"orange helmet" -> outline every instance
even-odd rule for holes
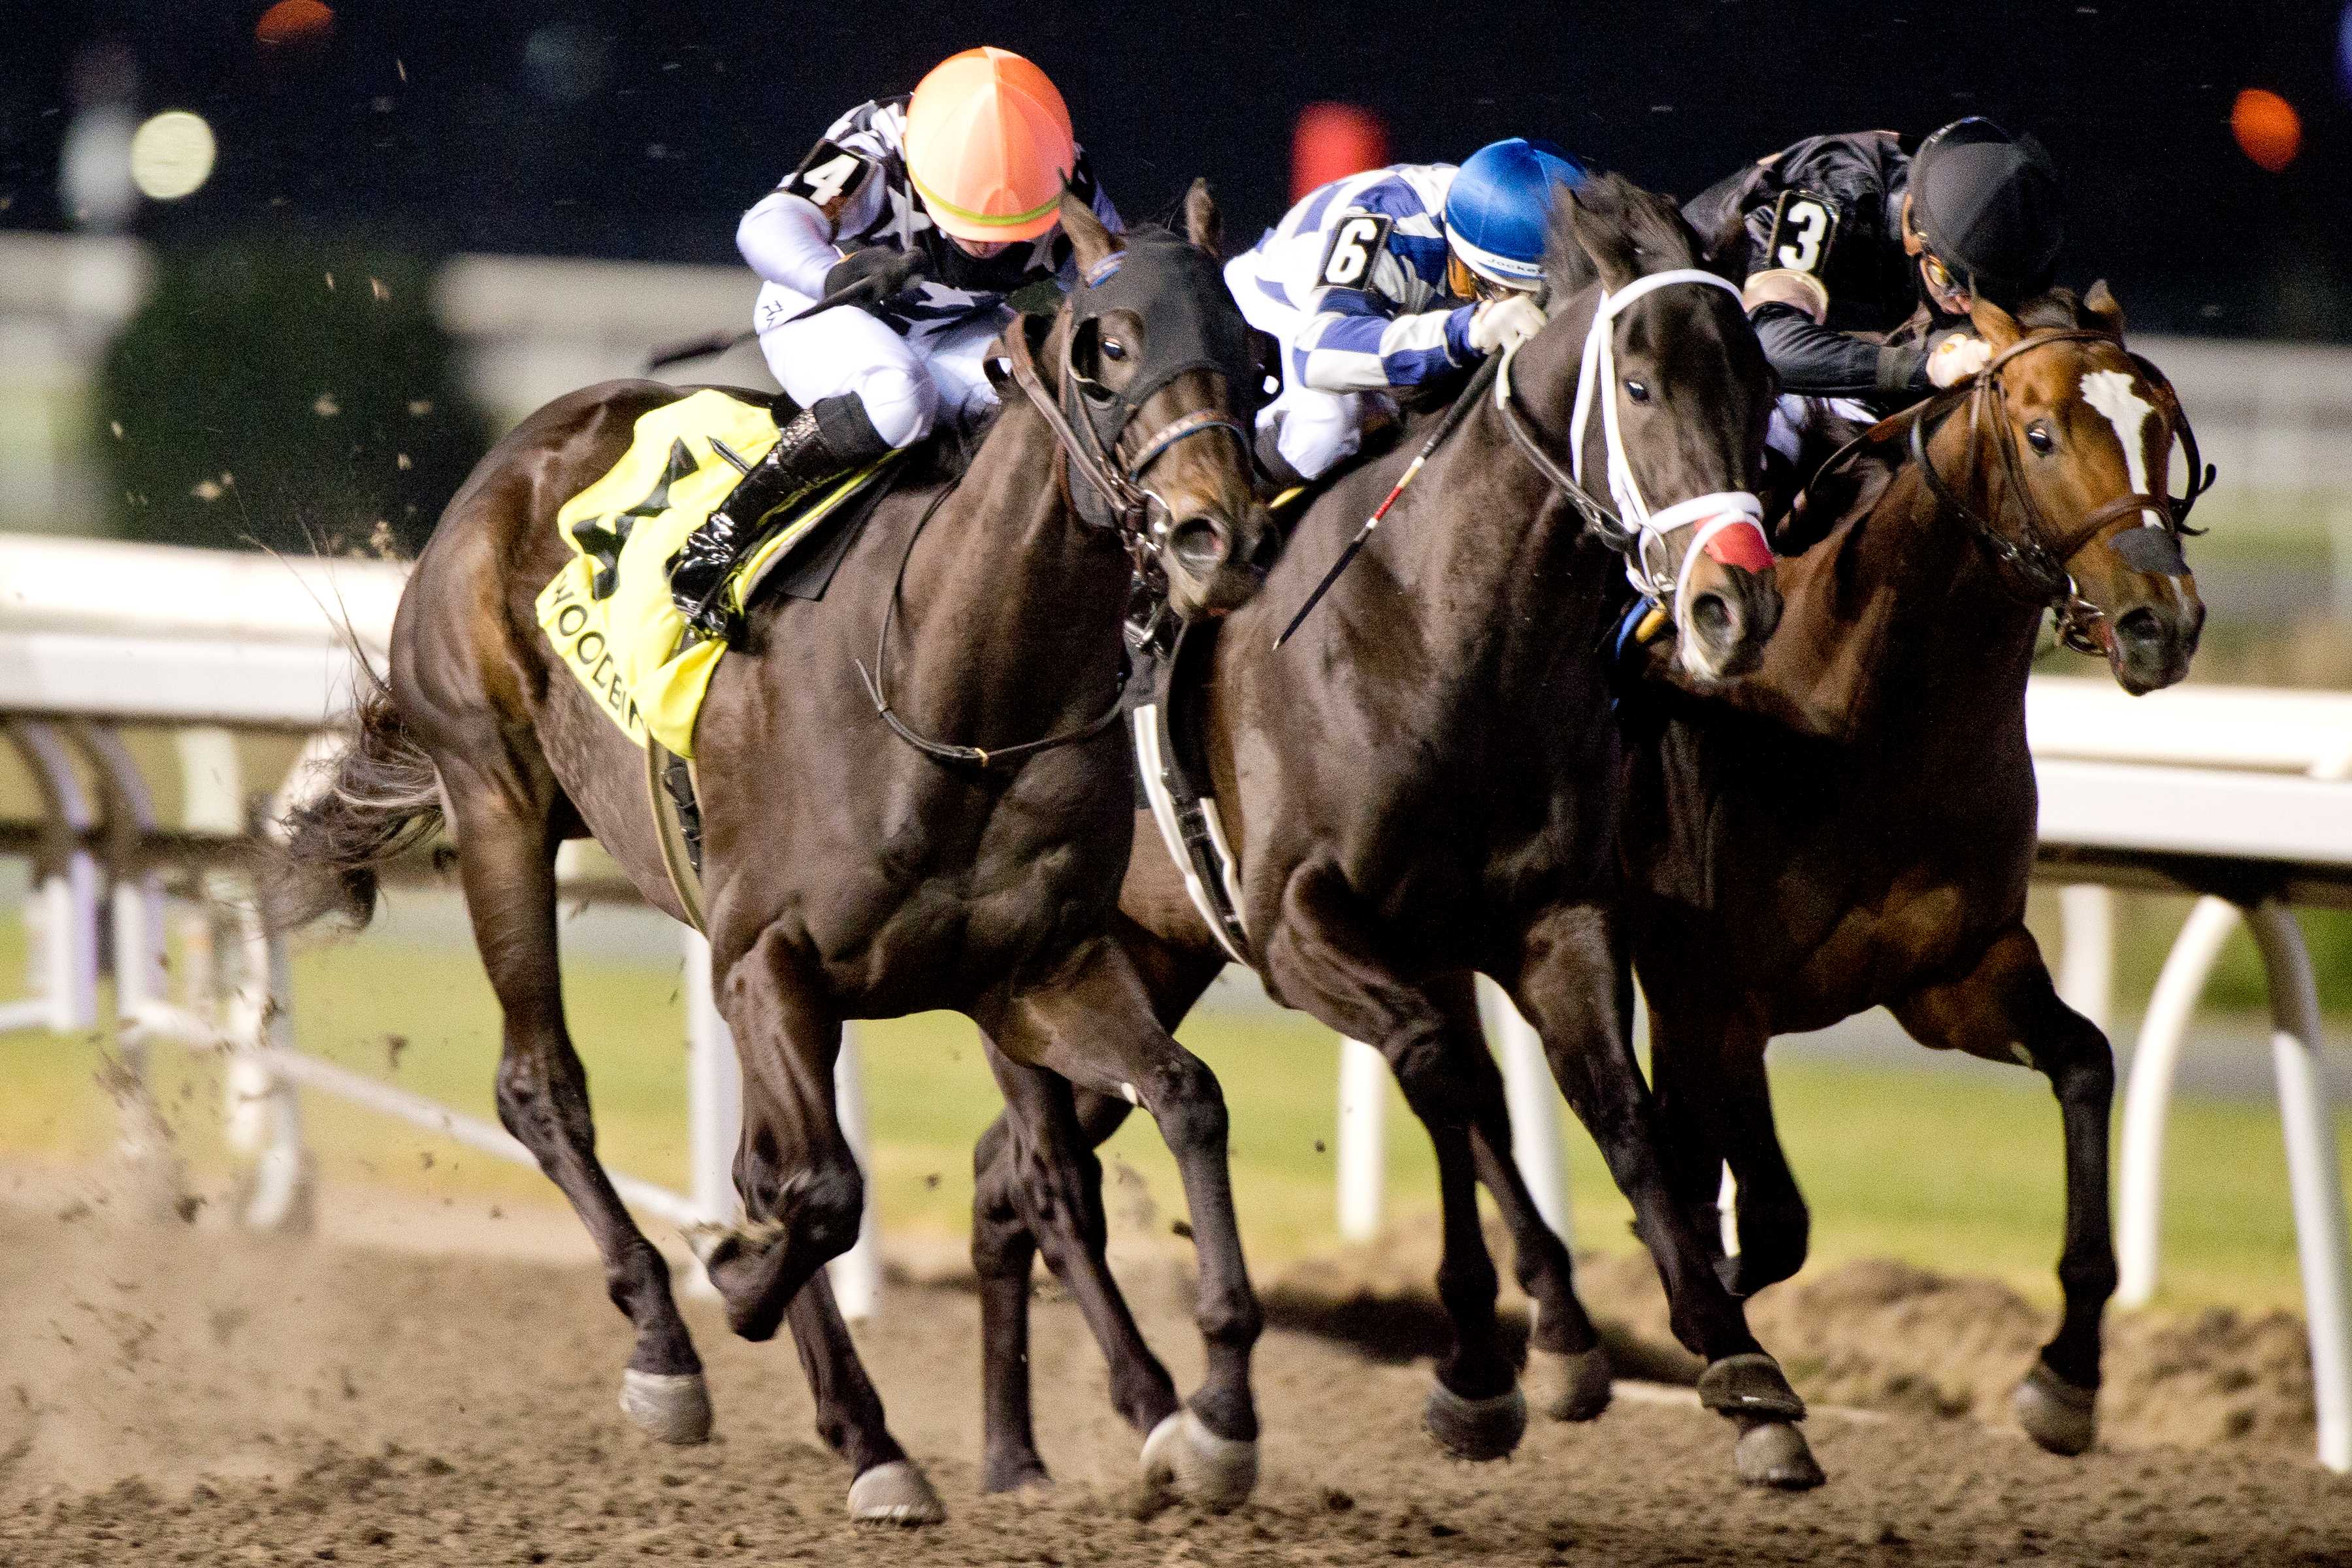
[[[935,223],[951,236],[979,243],[1034,239],[1055,226],[1059,195],[1076,156],[1069,117],[1062,97],[1042,70],[1025,58],[1003,49],[984,47],[957,54],[935,68],[919,85],[908,108],[904,142],[908,175]]]

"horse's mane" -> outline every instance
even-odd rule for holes
[[[2019,323],[2029,331],[2042,330],[2063,330],[2098,324],[2085,319],[2081,300],[2072,289],[2053,287],[2042,294],[2021,303],[2013,313]]]
[[[1639,272],[1701,265],[1701,242],[1671,197],[1643,189],[1622,176],[1612,173],[1595,176],[1573,190],[1560,189],[1549,212],[1544,270],[1549,300],[1560,300],[1594,283],[1599,271],[1577,232],[1580,223],[1599,247],[1623,251]]]

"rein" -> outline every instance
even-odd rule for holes
[[[1864,447],[1887,439],[1907,424],[1906,449],[1938,506],[1958,515],[2011,584],[2014,596],[2054,612],[2058,638],[2075,651],[2098,655],[2105,613],[2082,595],[2066,563],[2119,518],[2141,513],[2155,520],[2142,526],[2163,530],[2174,563],[2193,504],[2215,481],[2215,469],[2203,462],[2191,427],[2168,380],[2144,355],[2124,351],[2155,392],[2171,431],[2179,439],[2189,468],[2189,492],[2177,498],[2143,491],[2118,496],[2095,509],[2066,531],[2054,529],[2033,498],[2025,478],[2012,423],[1995,408],[2003,397],[2000,369],[2030,351],[2066,342],[2118,342],[2104,331],[2079,327],[2042,330],[2021,338],[1990,361],[1975,378],[1867,428],[1845,443],[1817,471],[1808,489]],[[1927,449],[1932,426],[1965,403],[1969,413],[1965,468],[1978,471],[1988,424],[1993,432],[1990,442],[2021,515],[2022,527],[2013,538],[1961,496],[1931,460]]]
[[[1627,577],[1638,592],[1660,605],[1676,602],[1698,555],[1712,538],[1727,529],[1747,526],[1763,539],[1761,501],[1752,491],[1719,491],[1689,498],[1653,513],[1646,503],[1624,446],[1617,405],[1613,321],[1635,301],[1655,289],[1682,283],[1719,288],[1738,298],[1739,287],[1711,272],[1687,267],[1645,275],[1615,292],[1603,292],[1587,337],[1580,366],[1570,431],[1570,468],[1565,472],[1536,439],[1510,391],[1508,353],[1496,379],[1495,397],[1513,442],[1542,476],[1566,497],[1598,537],[1627,559]],[[1592,495],[1583,481],[1585,436],[1595,402],[1602,407],[1607,483],[1619,510],[1614,512]],[[1668,564],[1666,540],[1689,526],[1699,528],[1676,569]]]
[[[1240,420],[1216,409],[1197,409],[1168,421],[1141,443],[1140,456],[1121,468],[1117,447],[1151,394],[1174,377],[1169,374],[1138,399],[1106,391],[1119,415],[1107,439],[1089,416],[1072,420],[1039,374],[1028,330],[1031,318],[1022,317],[1004,336],[1004,360],[1012,379],[1045,420],[1055,437],[1062,490],[1082,525],[1114,532],[1126,546],[1138,586],[1150,587],[1155,579],[1154,553],[1166,534],[1170,508],[1140,480],[1153,463],[1180,442],[1212,430],[1228,430],[1246,458],[1251,444]],[[926,506],[909,537],[887,602],[871,672],[862,660],[856,665],[878,716],[904,742],[936,761],[987,770],[1052,750],[1093,740],[1107,731],[1119,716],[1133,664],[1122,640],[1120,672],[1108,705],[1094,718],[1072,729],[1024,742],[993,748],[936,741],[914,730],[896,714],[887,693],[887,657],[889,635],[906,574],[917,543],[933,517],[963,481],[961,473]],[[1108,516],[1097,523],[1071,490],[1073,474],[1100,500]],[[1078,383],[1066,334],[1057,369],[1066,397]]]

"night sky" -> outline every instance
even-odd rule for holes
[[[143,208],[134,228],[157,239],[223,238],[283,226],[384,237],[425,254],[473,249],[731,263],[734,218],[796,161],[832,117],[866,98],[908,90],[937,58],[982,41],[1021,49],[1055,76],[1112,195],[1133,216],[1166,210],[1192,175],[1206,174],[1225,203],[1231,239],[1244,244],[1284,205],[1291,117],[1310,100],[1353,100],[1386,121],[1397,159],[1456,159],[1498,135],[1548,135],[1645,184],[1687,196],[1738,164],[1809,133],[1883,126],[1919,131],[1977,111],[2042,136],[2064,171],[2071,226],[2062,279],[2112,278],[2137,327],[2352,341],[2352,139],[2338,0],[1956,3],[1683,0],[1674,4],[1129,5],[617,4],[611,0],[351,0],[324,44],[263,48],[253,37],[260,0],[5,5],[0,17],[0,226],[67,227],[56,174],[79,57],[108,38],[126,45],[138,68],[137,111],[192,108],[216,127],[222,161],[209,185],[182,204]],[[2302,111],[2303,149],[2282,174],[2258,169],[2231,140],[2231,104],[2249,86],[2279,91]]]

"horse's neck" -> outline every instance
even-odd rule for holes
[[[1423,672],[1432,681],[1462,687],[1464,702],[1511,705],[1524,698],[1527,679],[1540,679],[1564,637],[1576,635],[1568,621],[1577,605],[1599,603],[1599,579],[1615,568],[1613,559],[1584,545],[1578,514],[1514,440],[1491,388],[1417,483],[1423,508],[1400,529],[1410,542],[1397,555],[1406,599],[1401,609],[1418,620],[1422,644],[1433,655]],[[1522,426],[1563,468],[1579,361],[1592,301],[1585,300],[1516,353],[1508,368],[1510,392]]]
[[[1803,731],[1847,739],[1890,720],[1941,728],[1951,719],[1979,726],[2009,708],[2021,708],[2040,611],[2004,587],[1992,563],[1967,522],[1938,503],[1915,464],[1906,462],[1864,515],[1840,527],[1814,549],[1778,568],[1784,613],[1758,672],[1739,682],[1741,705],[1763,708]],[[1935,458],[1950,474],[1966,459],[1958,441],[1937,440]],[[1981,511],[1993,502],[1975,475],[1969,475],[1959,493]]]
[[[891,640],[894,698],[921,715],[947,739],[985,745],[1033,739],[1066,709],[1107,700],[1107,672],[1115,669],[1125,572],[1122,556],[1086,532],[1073,516],[1056,471],[1055,437],[1042,416],[1016,396],[995,419],[960,484],[912,545]]]

